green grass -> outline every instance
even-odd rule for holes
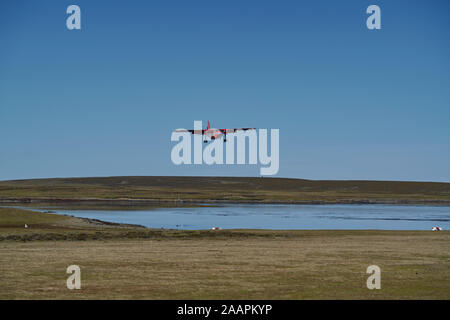
[[[0,208],[0,241],[9,241],[7,240],[20,241],[49,240],[80,240],[125,237],[128,232],[131,235],[136,232],[146,229],[142,227],[130,225],[110,223],[92,219],[78,218],[70,216],[32,211],[13,208]]]
[[[212,177],[106,177],[102,178],[70,178],[0,181],[0,201],[17,201],[24,202],[34,200],[48,201],[89,200],[108,200],[112,201],[125,200],[157,201],[162,202],[178,202],[182,199],[185,203],[198,201],[205,202],[223,201],[244,202],[325,203],[406,203],[419,204],[426,203],[450,205],[450,183],[381,181],[320,181],[296,179],[272,178]]]
[[[67,217],[61,215],[42,213],[31,211],[12,208],[0,208],[0,228],[24,228],[24,224],[27,223],[30,227],[35,226],[50,225],[62,222],[62,221],[67,220]]]

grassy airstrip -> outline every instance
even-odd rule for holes
[[[99,221],[18,209],[0,208],[0,299],[250,299],[450,299],[450,231],[325,231],[212,230],[196,231],[156,230],[135,226],[112,224]],[[82,290],[67,290],[66,285],[66,267],[73,264],[79,265],[81,269]],[[366,267],[374,263],[381,268],[381,290],[369,290],[366,286]]]

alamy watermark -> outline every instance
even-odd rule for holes
[[[369,30],[380,30],[381,28],[381,10],[379,6],[377,5],[371,5],[366,9],[366,13],[371,15],[367,18],[366,23],[366,25]]]
[[[366,272],[367,274],[371,274],[368,278],[366,282],[367,288],[371,290],[376,289],[381,289],[381,270],[379,266],[375,265],[371,265],[367,267]]]
[[[66,22],[66,26],[68,30],[80,30],[81,28],[81,10],[79,6],[77,5],[71,5],[67,7],[66,13],[71,15],[67,17]]]
[[[67,274],[71,274],[67,279],[66,284],[68,289],[72,290],[75,289],[81,289],[81,270],[79,266],[77,265],[70,265],[69,267],[68,265],[66,272]]]
[[[270,129],[270,154],[269,156],[268,135],[268,129],[262,129],[247,128],[237,129],[218,129],[212,128],[202,129],[202,121],[194,121],[194,130],[178,129],[173,131],[171,137],[171,142],[179,142],[172,148],[171,155],[171,160],[176,165],[206,164],[211,165],[215,164],[219,165],[250,164],[254,165],[258,163],[262,165],[260,172],[261,175],[274,175],[278,173],[279,169],[279,129]],[[209,142],[203,149],[203,142]],[[248,162],[246,162],[247,154],[246,150],[248,150]],[[192,138],[193,140],[193,151],[192,148]]]
[[[69,15],[66,20],[66,26],[68,30],[81,30],[81,10],[79,6],[72,4],[67,7],[66,12]],[[371,15],[366,19],[366,25],[369,30],[381,30],[381,8],[377,5],[369,5],[366,10],[366,13]]]

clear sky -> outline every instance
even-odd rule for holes
[[[314,179],[352,179],[450,181],[450,1],[313,0],[308,1],[222,0],[123,1],[79,0],[3,0],[0,6],[0,180],[25,178],[126,175],[221,175],[258,176],[260,166],[175,166],[170,159],[172,129],[191,128],[194,120],[210,120],[213,126],[222,128],[247,126],[280,129],[280,168],[278,176]],[[81,7],[82,30],[69,31],[66,27],[66,9],[72,3]],[[381,6],[382,30],[368,30],[366,26],[366,9],[371,3]]]

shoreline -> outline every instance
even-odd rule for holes
[[[435,233],[430,230],[420,229],[401,230],[379,229],[286,229],[248,228],[223,228],[216,230],[208,228],[202,229],[189,229],[148,227],[139,224],[115,222],[93,218],[75,216],[70,214],[34,208],[14,207],[0,207],[0,242],[9,241],[29,242],[38,241],[75,241],[112,240],[179,239],[221,239],[238,238],[242,239],[253,238],[295,238],[300,236],[318,234],[392,234],[422,234]],[[448,233],[449,231],[443,230],[436,233]],[[18,219],[14,219],[17,214],[22,216]],[[29,225],[24,228],[24,224]]]
[[[407,199],[347,199],[341,199],[333,201],[323,200],[250,200],[202,199],[180,199],[176,200],[170,199],[151,199],[115,198],[58,198],[51,197],[47,198],[0,198],[0,206],[6,204],[21,204],[56,203],[101,204],[120,204],[124,205],[128,204],[133,205],[137,204],[144,205],[167,204],[174,204],[178,205],[183,204],[195,205],[210,204],[275,204],[308,205],[338,205],[343,204],[366,205],[373,205],[377,204],[384,205],[421,205],[425,206],[429,205],[438,206],[450,206],[450,200],[423,199],[419,200]]]

